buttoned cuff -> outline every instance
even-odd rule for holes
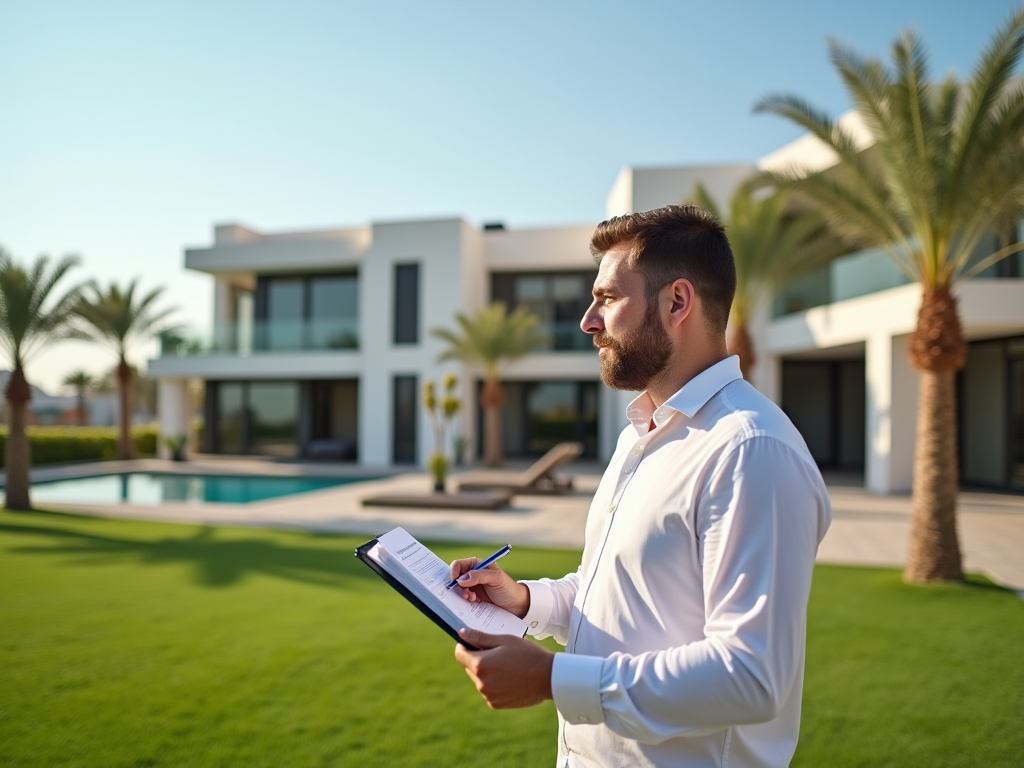
[[[554,599],[550,585],[541,581],[525,580],[518,582],[528,587],[530,594],[530,607],[522,620],[527,624],[527,634],[534,636],[544,634],[552,612]]]
[[[555,706],[567,723],[578,724],[598,724],[604,722],[604,713],[601,703],[601,681],[605,658],[564,653],[557,653],[554,658],[551,679],[552,692]]]

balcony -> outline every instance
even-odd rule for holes
[[[300,351],[335,351],[355,350],[359,348],[358,318],[319,318],[306,320],[269,320],[243,321],[215,325],[212,331],[204,334],[166,333],[160,336],[160,357],[179,357],[221,355],[247,356]]]

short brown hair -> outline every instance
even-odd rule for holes
[[[648,299],[653,298],[663,287],[680,278],[689,279],[700,299],[711,332],[724,334],[736,288],[736,272],[734,258],[723,226],[711,213],[695,205],[671,205],[659,209],[614,217],[598,225],[591,239],[590,250],[599,262],[605,253],[617,245],[632,244],[628,265],[643,275]]]

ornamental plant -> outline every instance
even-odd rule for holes
[[[454,374],[447,374],[443,380],[443,394],[439,397],[433,380],[426,382],[424,386],[423,403],[431,422],[434,439],[434,451],[428,459],[428,467],[434,479],[434,489],[438,492],[444,492],[445,482],[451,463],[446,451],[446,438],[453,419],[461,407],[461,402],[455,393],[458,380]]]

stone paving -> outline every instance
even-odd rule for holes
[[[59,509],[83,514],[189,523],[270,527],[375,535],[400,525],[419,538],[573,548],[582,548],[584,524],[591,497],[598,483],[600,468],[594,465],[574,465],[565,472],[576,477],[576,491],[566,496],[515,496],[510,507],[496,512],[421,510],[361,506],[362,498],[383,492],[428,493],[433,485],[425,474],[317,464],[287,463],[247,459],[205,457],[184,463],[149,460],[46,467],[33,471],[33,482],[129,471],[170,472],[189,474],[260,474],[282,476],[341,476],[359,478],[362,482],[248,504],[165,503],[159,506],[107,505],[59,505]],[[873,496],[861,488],[832,483],[833,523],[819,550],[819,562],[900,567],[904,562],[910,523],[910,499],[906,496]],[[966,570],[981,573],[1024,594],[1024,496],[965,492],[960,495],[959,526]]]

